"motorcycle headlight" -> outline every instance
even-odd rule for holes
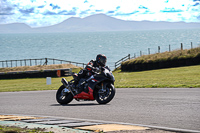
[[[108,72],[110,73],[105,73],[105,76],[110,79],[111,79],[112,75],[112,73]]]

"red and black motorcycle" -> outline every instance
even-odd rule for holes
[[[82,86],[83,90],[81,93],[78,93],[77,89],[73,88],[73,84],[75,80],[73,78],[71,81],[67,82],[65,78],[62,78],[61,82],[64,84],[57,90],[56,97],[57,102],[61,104],[67,104],[71,102],[74,99],[78,101],[83,100],[88,101],[92,100],[96,100],[99,104],[106,104],[108,103],[114,98],[115,94],[115,89],[114,84],[115,80],[114,76],[111,71],[108,67],[103,67],[99,73],[96,72],[95,71],[93,75],[86,79],[80,79],[78,86],[80,89]],[[72,74],[75,75],[77,74]]]

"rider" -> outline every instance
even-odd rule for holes
[[[76,88],[78,87],[76,87],[80,79],[88,76],[88,77],[92,75],[94,72],[94,71],[98,71],[102,68],[100,67],[104,67],[106,64],[107,58],[106,56],[102,54],[98,54],[96,57],[96,60],[91,60],[84,69],[80,70],[80,72],[79,72],[77,77],[73,79],[75,79],[75,81],[73,85],[73,87],[78,89],[78,93],[82,92],[83,90],[83,88],[81,87]]]

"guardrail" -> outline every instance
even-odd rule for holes
[[[0,68],[9,67],[27,66],[31,66],[44,65],[61,64],[68,64],[66,63],[77,65],[75,66],[80,66],[84,68],[86,65],[87,64],[76,62],[70,61],[57,59],[51,58],[41,58],[39,59],[30,59],[14,60],[10,60],[0,61]]]

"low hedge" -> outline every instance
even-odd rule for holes
[[[170,52],[158,53],[150,55],[144,55],[135,59],[132,59],[122,63],[121,66],[121,70],[124,71],[137,71],[148,70],[165,68],[178,67],[183,66],[196,65],[200,64],[200,47],[198,47],[193,49],[187,50],[177,50]]]
[[[0,79],[13,79],[28,78],[39,78],[54,77],[60,77],[69,76],[72,70],[73,69],[56,69],[52,70],[43,70],[41,71],[37,70],[31,71],[27,71],[11,72],[6,72],[0,73]]]

